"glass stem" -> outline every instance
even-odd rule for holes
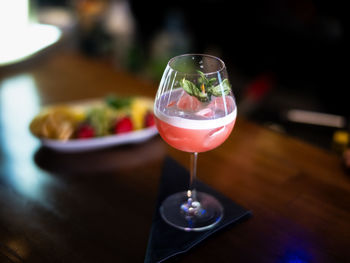
[[[189,219],[199,215],[201,210],[201,206],[199,201],[197,199],[196,191],[195,186],[196,180],[197,164],[197,160],[198,154],[199,153],[195,152],[191,154],[191,163],[190,178],[189,187],[186,194],[187,194],[187,201],[181,205],[181,209],[182,211],[185,215],[187,219]]]
[[[191,152],[191,156],[190,173],[190,178],[189,187],[187,193],[187,194],[188,199],[192,199],[188,201],[194,202],[192,201],[197,201],[196,195],[196,191],[195,187],[197,170],[197,163],[198,153],[196,152],[192,153]]]

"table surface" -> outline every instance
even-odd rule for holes
[[[104,96],[112,92],[124,95],[141,95],[153,97],[157,88],[157,84],[118,69],[105,60],[85,57],[75,52],[59,49],[36,58],[30,62],[0,70],[0,262],[143,262],[154,210],[163,160],[169,155],[187,168],[189,164],[189,155],[168,147],[159,136],[140,144],[114,147],[93,152],[64,154],[55,152],[40,146],[40,142],[29,133],[28,124],[42,105]],[[184,256],[179,258],[179,262],[350,262],[350,178],[342,168],[340,158],[336,155],[280,133],[269,130],[238,117],[234,131],[226,142],[217,149],[199,155],[198,178],[238,203],[253,211],[253,217],[210,238]]]

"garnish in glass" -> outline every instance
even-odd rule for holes
[[[196,97],[199,101],[204,102],[208,102],[211,100],[211,96],[220,96],[225,95],[225,96],[229,94],[231,89],[231,86],[228,80],[229,79],[224,79],[222,82],[215,86],[216,79],[215,77],[208,79],[203,72],[199,71],[197,71],[200,75],[196,84],[190,81],[185,78],[183,78],[180,82],[181,87],[190,95]]]

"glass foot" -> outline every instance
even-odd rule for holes
[[[194,211],[186,212],[186,209],[183,208],[187,206],[188,201],[187,192],[181,192],[172,195],[165,199],[162,204],[160,208],[160,212],[163,219],[170,225],[182,230],[189,231],[201,231],[209,229],[213,227],[218,223],[219,223],[223,216],[223,208],[219,201],[210,195],[202,192],[196,192],[197,201],[199,201],[195,203]]]

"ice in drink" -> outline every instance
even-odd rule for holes
[[[237,114],[235,102],[233,98],[229,96],[219,97],[213,97],[211,101],[207,103],[201,103],[194,97],[189,95],[181,89],[173,91],[171,94],[166,93],[161,97],[156,100],[154,112],[156,119],[156,123],[159,133],[166,142],[173,147],[182,151],[191,152],[204,152],[215,148],[222,144],[229,136],[234,126]],[[163,109],[161,112],[159,109]]]

